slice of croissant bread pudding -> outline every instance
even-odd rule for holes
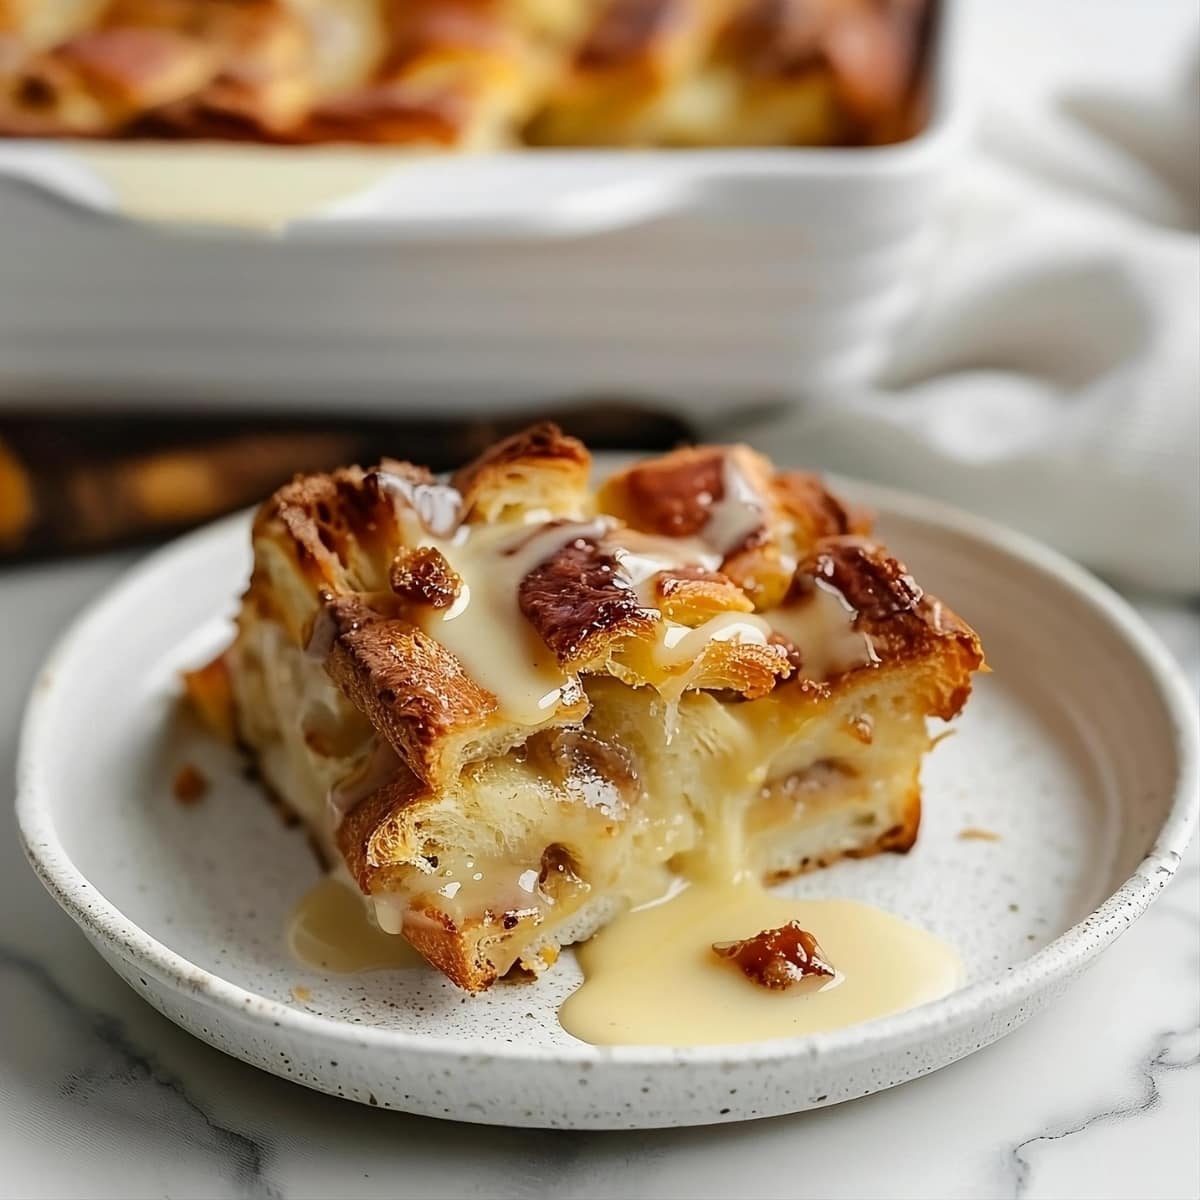
[[[778,879],[846,857],[911,847],[920,821],[920,761],[931,743],[926,718],[951,718],[962,708],[982,658],[978,637],[871,538],[868,517],[841,504],[813,475],[781,471],[746,446],[690,448],[639,463],[591,491],[589,454],[580,443],[545,424],[500,443],[445,482],[406,462],[295,479],[261,507],[253,527],[254,567],[231,646],[217,663],[189,677],[191,694],[220,726],[222,681],[232,689],[232,727],[274,792],[308,824],[333,863],[346,865],[384,930],[402,935],[460,987],[481,991],[517,964],[538,971],[628,906],[659,896],[678,875]]]

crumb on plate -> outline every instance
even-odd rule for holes
[[[208,778],[196,767],[190,763],[182,766],[175,776],[172,787],[174,795],[178,802],[185,806],[191,806],[199,803],[208,791],[209,785]]]
[[[1001,840],[1000,834],[994,831],[979,827],[970,826],[962,829],[958,835],[961,840],[970,840],[995,842]]]

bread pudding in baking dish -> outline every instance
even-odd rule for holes
[[[396,461],[294,479],[261,507],[253,524],[254,567],[231,646],[211,665],[187,677],[200,712],[247,748],[269,788],[308,825],[331,864],[349,871],[383,930],[402,936],[460,987],[482,991],[516,965],[538,972],[625,909],[665,893],[676,879],[784,878],[846,857],[907,850],[916,839],[921,809],[919,771],[931,741],[926,718],[950,719],[962,708],[983,659],[976,634],[871,537],[869,516],[838,501],[815,475],[779,470],[746,446],[700,446],[637,462],[593,489],[583,444],[544,424],[502,442],[443,482],[412,463]]]
[[[0,136],[226,138],[292,143],[351,141],[469,150],[525,145],[679,145],[866,144],[894,141],[914,133],[922,122],[924,55],[931,17],[929,0],[0,0]]]

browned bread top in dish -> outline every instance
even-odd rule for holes
[[[465,150],[543,143],[633,145],[879,143],[907,136],[918,127],[922,54],[928,25],[927,0],[0,0],[0,135],[235,139],[297,144],[340,141]]]

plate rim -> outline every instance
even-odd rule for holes
[[[20,727],[17,763],[16,819],[24,853],[44,887],[85,933],[156,976],[161,983],[256,1024],[300,1036],[421,1057],[643,1067],[742,1064],[786,1058],[855,1061],[953,1031],[1072,978],[1138,919],[1172,878],[1195,830],[1200,803],[1200,712],[1181,667],[1141,617],[1113,589],[1066,556],[1031,537],[937,500],[830,474],[833,484],[881,513],[915,521],[980,542],[1067,589],[1104,621],[1133,653],[1168,715],[1178,765],[1171,805],[1148,851],[1130,875],[1088,914],[1021,963],[990,974],[930,1003],[868,1022],[805,1037],[705,1046],[543,1046],[421,1034],[344,1021],[298,1008],[247,989],[195,963],[146,932],[99,892],[66,852],[51,816],[48,789],[42,778],[43,745],[52,744],[52,704],[63,668],[94,627],[150,577],[245,530],[247,512],[235,513],[167,543],[122,573],[62,631],[33,680]]]

